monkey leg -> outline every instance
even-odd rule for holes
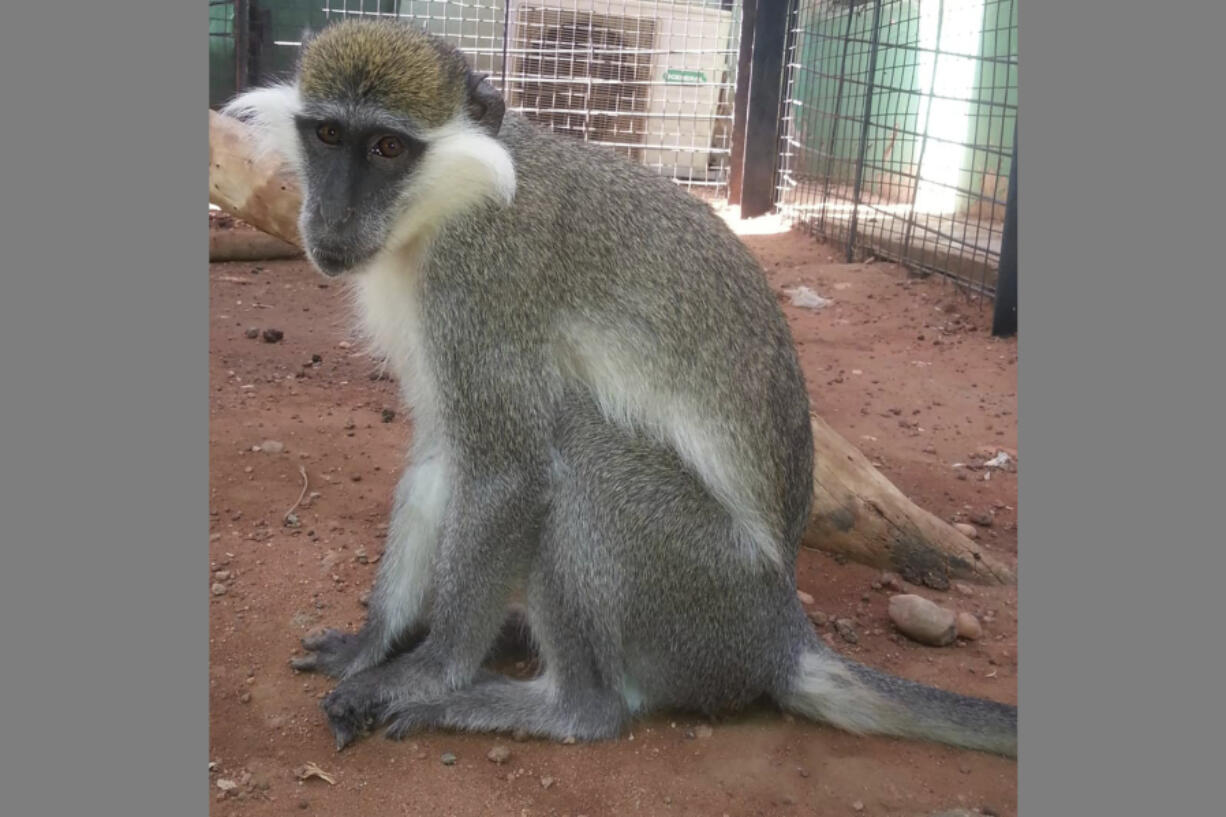
[[[390,707],[387,712],[387,738],[400,739],[419,731],[438,728],[479,732],[507,732],[520,731],[535,737],[555,739],[596,740],[617,737],[629,717],[622,697],[615,690],[595,688],[559,688],[555,680],[548,675],[525,681],[511,679],[487,672],[472,686],[431,702],[408,702]]]

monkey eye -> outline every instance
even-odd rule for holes
[[[334,124],[325,123],[317,128],[316,132],[319,139],[326,144],[332,146],[338,145],[341,140],[341,135],[339,130]]]
[[[372,148],[372,152],[384,158],[394,158],[400,155],[404,150],[404,145],[401,139],[393,135],[387,135],[378,140]]]

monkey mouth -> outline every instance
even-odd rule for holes
[[[370,254],[355,253],[351,250],[335,248],[322,245],[318,245],[309,247],[308,254],[313,264],[327,277],[337,277],[358,267],[368,258]]]

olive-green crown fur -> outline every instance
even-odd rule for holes
[[[299,92],[305,100],[339,100],[369,102],[395,113],[408,116],[428,127],[438,127],[453,118],[465,103],[467,66],[462,55],[443,41],[407,23],[392,20],[348,19],[325,28],[304,47],[298,70]]]

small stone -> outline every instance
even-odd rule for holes
[[[901,577],[894,573],[886,571],[881,574],[880,583],[883,588],[896,592],[900,592],[904,589]]]
[[[359,597],[358,601],[361,606],[368,607],[371,595],[371,592],[368,590],[362,592]]]
[[[217,596],[225,595],[227,591],[226,585],[220,582],[216,582],[212,584],[211,591],[212,595]]]
[[[958,637],[970,640],[977,640],[982,636],[983,632],[982,627],[978,619],[973,614],[963,611],[956,614],[956,633]]]
[[[311,359],[311,364],[320,364],[323,360],[322,355],[315,353],[317,354],[312,354]]]
[[[807,613],[809,618],[816,626],[821,627],[826,625],[830,619],[823,611],[817,610],[812,610]]]
[[[452,753],[448,752],[442,754],[440,759],[443,765],[450,766],[454,765],[457,761],[457,756]]]
[[[487,755],[487,759],[492,762],[500,765],[505,763],[511,758],[511,752],[507,747],[500,745],[496,745],[491,749]]]
[[[966,596],[970,596],[974,595],[974,591],[967,585],[963,583],[954,583],[954,589],[960,594]]]
[[[355,551],[354,557],[357,562],[361,564],[366,564],[370,561],[367,552],[364,547],[358,547]]]
[[[381,412],[381,420],[385,423],[390,423],[395,419],[396,413],[393,409],[385,408]]]
[[[891,596],[888,608],[888,615],[900,632],[916,641],[933,646],[946,646],[956,639],[956,617],[954,613],[921,596],[909,594]]]
[[[516,729],[512,735],[512,739],[517,742],[523,742],[527,740],[528,734],[526,730],[520,729]]]
[[[803,605],[809,606],[814,604],[815,600],[813,596],[801,590],[797,590],[796,595]]]
[[[838,633],[847,643],[854,644],[858,643],[859,638],[853,623],[850,619],[843,618],[835,620],[835,628]]]
[[[978,530],[974,525],[959,522],[954,524],[955,529],[965,536],[971,539],[975,539],[978,538]]]
[[[992,515],[988,513],[977,513],[970,516],[970,521],[976,525],[983,527],[992,527],[994,523],[994,519]]]
[[[576,739],[574,736],[568,735],[560,742],[565,745],[573,745],[576,743]]]
[[[240,702],[245,704],[251,702],[251,696],[250,692],[244,692],[239,698]]]
[[[265,343],[276,343],[281,341],[284,337],[284,333],[282,330],[274,328],[269,328],[262,331],[262,337]]]
[[[260,330],[256,327],[251,327],[245,330],[245,334],[246,338],[251,339],[257,338],[260,334]]]
[[[540,782],[541,786],[546,789],[550,788],[555,782],[552,777],[541,777]]]
[[[968,774],[968,775],[972,773],[972,769],[970,765],[964,761],[959,765],[959,771],[963,774]]]
[[[214,573],[214,577],[216,581],[223,582],[228,580],[231,575],[230,571],[226,570],[219,570]]]
[[[706,739],[712,737],[713,731],[711,727],[705,724],[695,727],[693,731],[696,737],[700,739]]]
[[[864,804],[860,801],[856,800],[852,805],[852,809],[857,812],[862,812],[864,809]]]
[[[283,452],[285,448],[284,444],[280,441],[276,440],[265,440],[260,444],[259,449],[264,452],[274,454]]]
[[[301,810],[305,810],[309,809],[310,805],[310,801],[306,799],[299,799],[297,802],[297,808]]]

